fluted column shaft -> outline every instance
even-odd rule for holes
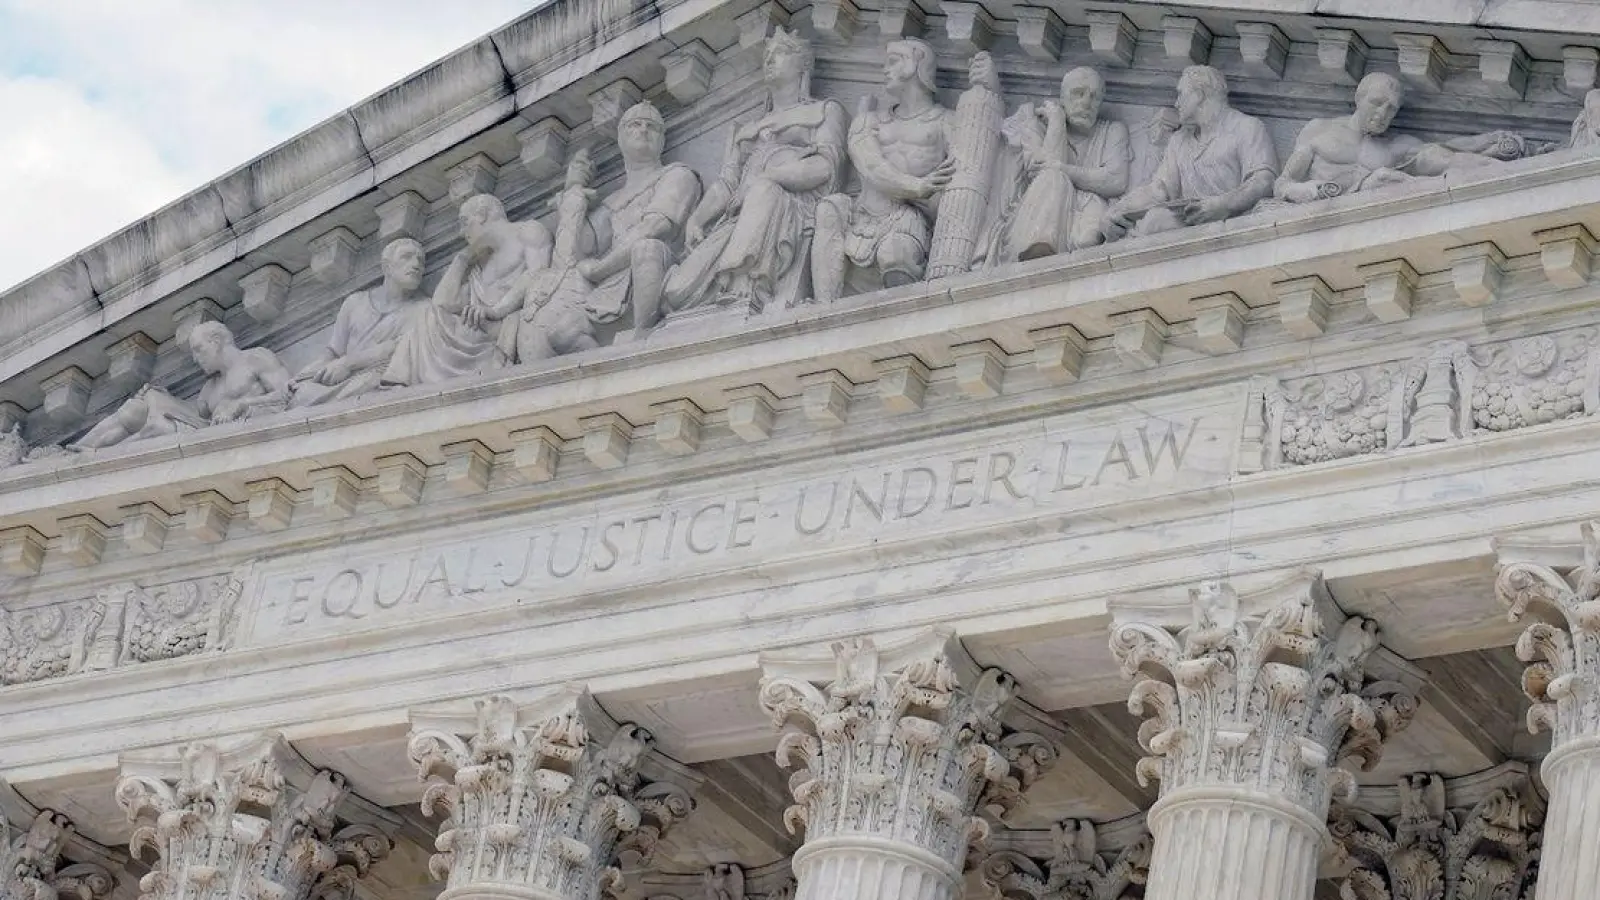
[[[821,839],[807,844],[795,852],[791,864],[797,880],[796,900],[954,900],[960,893],[960,873],[946,861],[910,844],[856,835]]]
[[[1600,737],[1588,737],[1572,741],[1551,751],[1543,763],[1542,771],[1549,798],[1535,900],[1592,900],[1600,888]]]
[[[1147,818],[1155,842],[1145,900],[1312,900],[1319,854],[1326,833],[1323,824],[1303,809],[1277,796],[1233,787],[1182,789],[1156,802]]]

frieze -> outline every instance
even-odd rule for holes
[[[505,607],[717,572],[739,571],[759,559],[764,568],[824,550],[843,554],[887,540],[906,540],[1033,515],[1055,515],[1156,490],[1167,484],[1201,485],[1226,480],[1237,421],[1236,392],[1219,390],[1210,400],[1167,415],[1146,414],[1072,427],[1071,419],[991,438],[967,436],[956,450],[898,448],[869,463],[787,479],[768,473],[709,494],[669,488],[645,500],[621,501],[577,514],[554,511],[496,523],[492,531],[370,556],[346,550],[325,562],[297,558],[263,562],[253,589],[248,644],[263,645]]]
[[[1410,359],[1284,380],[1258,379],[1251,390],[1241,462],[1242,471],[1301,466],[1463,438],[1474,434],[1503,432],[1596,414],[1600,409],[1600,330],[1577,328],[1473,346],[1459,340],[1436,341]]]
[[[146,586],[125,582],[102,589],[93,596],[16,610],[0,609],[0,684],[15,686],[84,672],[108,670],[222,650],[229,644],[243,584],[240,573],[214,575]]]

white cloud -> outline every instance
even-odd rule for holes
[[[0,199],[0,285],[14,284],[474,39],[536,5],[532,0],[478,0],[458,5],[416,0],[0,0]]]

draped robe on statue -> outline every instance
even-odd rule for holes
[[[990,239],[989,263],[994,264],[1065,252],[1098,243],[1099,224],[1109,205],[1106,198],[1075,186],[1059,162],[1045,161],[1023,185],[1020,158],[1012,161],[1019,175],[1007,181],[1015,186],[1007,209]],[[1087,135],[1079,139],[1068,130],[1064,136],[1063,164],[1101,169],[1115,161],[1127,162],[1133,157],[1125,124],[1100,117]],[[1036,155],[1043,153],[1044,132],[1031,104],[1025,104],[1002,126],[1009,143],[1032,150]]]
[[[411,318],[423,307],[432,305],[424,301],[401,302],[391,307],[380,307],[374,297],[380,290],[353,292],[342,304],[327,346],[337,359],[350,359],[352,351],[398,340]],[[360,396],[378,387],[390,360],[386,359],[352,371],[345,381],[332,385],[324,385],[308,379],[294,382],[292,392],[292,407],[328,403]]]
[[[736,272],[747,276],[756,299],[764,305],[775,300],[794,301],[809,265],[808,255],[818,201],[841,188],[846,146],[848,118],[843,107],[834,100],[810,100],[786,109],[769,112],[735,141],[720,177],[734,198],[720,219],[668,277],[665,298],[668,310],[679,310],[721,301],[712,289],[719,275]],[[789,192],[766,176],[767,170],[815,155],[826,159],[831,175],[813,190]]]

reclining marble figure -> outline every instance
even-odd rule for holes
[[[795,33],[780,28],[767,40],[762,70],[769,100],[762,116],[733,130],[719,177],[710,183],[686,226],[687,257],[668,274],[663,304],[666,314],[703,305],[745,303],[754,311],[775,303],[789,305],[800,299],[809,286],[809,259],[817,202],[842,187],[849,116],[838,101],[812,98],[809,84],[814,58],[809,44]]]
[[[351,293],[340,306],[328,344],[320,355],[296,374],[291,384],[290,407],[299,407],[327,403],[358,397],[378,387],[406,325],[427,297],[420,292],[425,269],[423,245],[411,238],[399,238],[384,247],[381,264],[383,280],[377,288]]]
[[[1081,66],[1066,73],[1060,84],[1059,102],[1023,103],[1002,127],[1003,135],[1016,152],[1012,165],[1011,190],[985,255],[991,264],[1031,259],[1093,246],[1102,242],[1101,223],[1112,201],[1127,192],[1132,157],[1127,125],[1100,116],[1105,87],[1103,79],[1094,69]]]
[[[191,329],[188,342],[191,355],[207,377],[193,403],[180,400],[160,388],[146,385],[69,447],[73,449],[94,449],[246,419],[260,412],[282,411],[287,402],[290,376],[273,351],[263,348],[239,349],[229,328],[218,322],[204,322]]]
[[[857,197],[837,193],[821,199],[816,210],[816,227],[812,253],[812,277],[815,300],[826,303],[839,299],[847,285],[857,292],[920,281],[927,261],[933,220],[941,191],[949,184],[955,169],[949,142],[951,111],[939,105],[935,97],[936,56],[931,46],[917,38],[890,41],[885,52],[886,107],[879,109],[872,96],[864,97],[848,132],[848,154],[863,185]]]
[[[458,217],[467,246],[455,256],[428,303],[420,306],[407,320],[380,381],[385,385],[431,384],[466,375],[478,374],[506,366],[513,357],[521,311],[533,275],[549,266],[552,241],[548,230],[538,222],[509,222],[503,204],[493,195],[481,194],[464,200]]]
[[[700,196],[699,178],[687,165],[662,163],[666,122],[654,105],[646,100],[627,109],[618,122],[617,140],[625,171],[624,184],[598,204],[594,202],[592,159],[586,149],[577,150],[568,166],[566,187],[557,201],[558,217],[551,268],[534,277],[523,315],[525,322],[517,341],[517,361],[523,363],[598,346],[594,327],[620,319],[632,307],[633,327],[626,335],[637,340],[657,323],[665,277],[680,245],[683,227]]]
[[[1185,68],[1178,81],[1176,111],[1180,128],[1169,141],[1152,180],[1121,197],[1102,218],[1101,231],[1107,240],[1116,240],[1129,233],[1145,236],[1185,226],[1224,220],[1245,213],[1270,194],[1277,174],[1277,155],[1264,122],[1229,107],[1227,83],[1221,72],[1205,65]]]
[[[1363,78],[1355,90],[1355,111],[1349,116],[1310,120],[1300,131],[1293,150],[1274,186],[1275,199],[1290,203],[1302,203],[1443,174],[1523,155],[1527,148],[1521,139],[1507,131],[1460,137],[1433,144],[1411,136],[1394,134],[1389,128],[1403,101],[1403,87],[1397,77],[1378,71]]]

